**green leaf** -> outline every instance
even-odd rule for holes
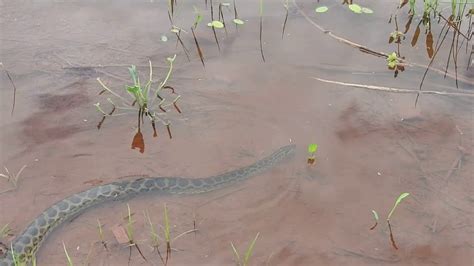
[[[138,93],[140,89],[140,87],[136,86],[127,86],[127,91],[135,95],[138,94]]]
[[[368,14],[372,14],[373,12],[374,11],[369,8],[363,7],[362,7],[361,11],[364,13]]]
[[[257,240],[259,236],[260,232],[259,231],[249,246],[245,254],[244,258],[243,265],[248,265],[248,262],[253,252],[254,247]]]
[[[233,22],[238,25],[243,25],[244,23],[245,22],[239,19],[233,19]]]
[[[328,11],[328,7],[326,6],[320,6],[322,7],[317,7],[315,10],[316,13],[324,13]]]
[[[378,221],[379,219],[379,217],[376,211],[374,210],[372,210],[373,215],[375,220]]]
[[[317,151],[318,145],[316,144],[309,144],[308,147],[308,153],[315,153]]]
[[[401,194],[397,199],[394,205],[387,218],[387,220],[390,220],[390,218],[398,205],[399,205],[402,200],[410,195],[410,193],[404,192],[406,193],[401,193]]]
[[[217,20],[213,21],[210,23],[211,24],[210,26],[214,26],[212,27],[217,28],[219,29],[224,27],[224,24],[220,21],[215,21]],[[209,25],[208,23],[208,27]]]
[[[355,13],[362,13],[362,9],[359,5],[355,4],[351,4],[347,7],[349,7],[349,9]]]

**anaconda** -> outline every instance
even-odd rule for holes
[[[295,149],[295,145],[287,145],[279,149],[270,155],[248,166],[219,175],[203,178],[162,177],[140,178],[134,180],[120,181],[94,187],[61,200],[44,211],[20,234],[12,241],[10,250],[0,258],[0,266],[14,266],[15,262],[30,263],[32,259],[48,235],[56,228],[64,222],[78,215],[85,210],[89,208],[110,200],[115,200],[122,199],[147,192],[156,192],[160,194],[195,194],[208,192],[216,190],[246,179],[271,167],[294,154]]]

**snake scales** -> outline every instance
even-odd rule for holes
[[[11,244],[12,251],[10,250],[0,258],[0,266],[15,266],[15,261],[23,264],[30,263],[35,254],[48,235],[57,227],[64,222],[74,217],[83,211],[91,207],[109,200],[116,200],[121,199],[142,193],[154,191],[163,194],[194,194],[203,193],[215,190],[246,179],[271,167],[294,153],[295,145],[287,145],[279,149],[270,155],[248,166],[222,174],[205,178],[158,177],[152,178],[140,178],[135,180],[115,182],[95,187],[73,195],[58,202],[47,209],[43,212],[20,234],[15,238]]]

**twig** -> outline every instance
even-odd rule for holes
[[[346,249],[342,248],[339,250],[349,255],[370,260],[377,262],[394,263],[400,262],[400,260],[399,258],[390,260],[390,259],[381,258],[375,257],[361,253],[353,251]],[[343,253],[342,255],[344,255]]]
[[[5,67],[1,61],[0,64],[4,70],[14,90],[13,93],[13,100],[11,112],[11,116],[13,116],[14,111],[16,102],[16,93],[17,89],[8,71]]]
[[[388,87],[369,85],[350,83],[341,82],[337,81],[327,80],[315,77],[310,77],[312,78],[322,82],[335,84],[345,86],[360,88],[372,90],[382,91],[394,93],[408,93],[419,94],[417,93],[424,94],[431,94],[445,96],[453,96],[470,97],[474,97],[474,93],[461,93],[457,92],[437,91],[421,91],[409,89],[394,88]]]
[[[362,52],[370,54],[379,57],[388,58],[388,54],[381,52],[376,51],[369,48],[360,44],[353,42],[341,37],[334,34],[330,31],[324,28],[316,23],[303,11],[301,9],[296,2],[296,0],[292,0],[293,4],[298,11],[308,22],[319,30],[328,35],[332,38],[337,40],[354,48],[358,49]],[[453,79],[456,79],[470,85],[474,85],[473,81],[467,77],[456,76],[448,71],[447,76]],[[415,63],[404,59],[399,61],[408,66],[413,66],[425,69],[428,67],[426,65]],[[430,70],[438,73],[444,75],[444,70],[439,69],[431,67]]]

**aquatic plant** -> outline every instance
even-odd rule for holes
[[[237,8],[235,0],[234,0],[233,4],[234,10],[234,17],[233,21],[236,27],[236,31],[238,29],[238,25],[243,25],[244,23],[244,21],[240,19],[239,18],[237,10]]]
[[[369,229],[371,230],[375,229],[375,228],[378,224],[379,217],[377,212],[374,210],[372,210],[373,218],[374,216],[375,224]]]
[[[255,237],[249,245],[244,255],[243,259],[242,259],[232,241],[230,244],[232,244],[231,245],[235,260],[239,266],[247,266],[249,261],[251,257],[257,240],[259,236],[260,232],[258,232]]]
[[[113,107],[109,112],[104,111],[100,102],[95,104],[96,109],[102,114],[102,119],[97,126],[99,130],[107,117],[129,114],[133,111],[138,113],[138,130],[132,142],[132,149],[139,148],[142,154],[144,151],[144,146],[143,137],[141,133],[141,124],[143,124],[145,116],[149,118],[153,131],[153,137],[157,137],[156,122],[161,122],[167,129],[169,138],[172,138],[170,127],[171,123],[167,118],[168,108],[172,106],[178,113],[182,113],[176,102],[182,97],[175,92],[174,88],[167,84],[171,76],[173,69],[173,63],[176,58],[176,54],[172,57],[168,57],[167,60],[169,67],[168,71],[165,77],[156,88],[153,88],[153,69],[151,61],[149,61],[149,81],[145,84],[141,84],[137,69],[135,65],[128,68],[133,84],[134,85],[127,85],[125,90],[130,98],[125,98],[105,85],[99,77],[97,80],[103,89],[99,94],[108,93],[120,101],[120,105],[110,98],[107,98],[108,103]],[[164,90],[170,90],[172,95],[176,95],[171,101],[162,95]],[[121,110],[122,113],[115,114],[115,110]]]
[[[108,251],[107,241],[106,243],[103,233],[103,226],[100,221],[101,220],[97,219],[98,227],[99,238],[100,242],[103,246],[105,249],[106,250]]]
[[[315,164],[316,160],[315,156],[316,150],[317,152],[318,145],[313,143],[314,144],[309,144],[307,148],[308,154],[307,162],[310,166],[311,165]]]
[[[17,173],[10,172],[8,168],[5,166],[4,165],[5,173],[1,173],[0,176],[1,177],[5,178],[12,186],[13,187],[0,192],[0,194],[16,189],[18,185],[18,182],[22,173],[27,166],[28,165],[23,165]]]
[[[135,247],[139,253],[142,258],[146,261],[147,261],[146,257],[143,254],[139,246],[135,240],[134,239],[134,233],[133,226],[134,220],[133,222],[131,210],[129,204],[127,204],[127,218],[126,231],[128,239],[129,253],[129,258],[128,260],[130,263],[131,259],[132,247]]]
[[[390,222],[390,220],[395,210],[402,201],[404,199],[410,195],[410,193],[404,192],[405,193],[401,193],[399,197],[398,197],[388,215],[386,220],[387,222],[390,234],[390,238],[392,246],[396,249],[398,249],[398,247],[396,244],[392,230]],[[376,222],[375,225],[370,228],[370,230],[372,230],[376,227],[378,223],[379,217],[376,211],[372,209],[372,213]]]
[[[64,253],[65,253],[67,260],[67,265],[69,266],[73,266],[73,263],[71,258],[68,253],[65,243],[63,241],[62,245],[63,244]]]

